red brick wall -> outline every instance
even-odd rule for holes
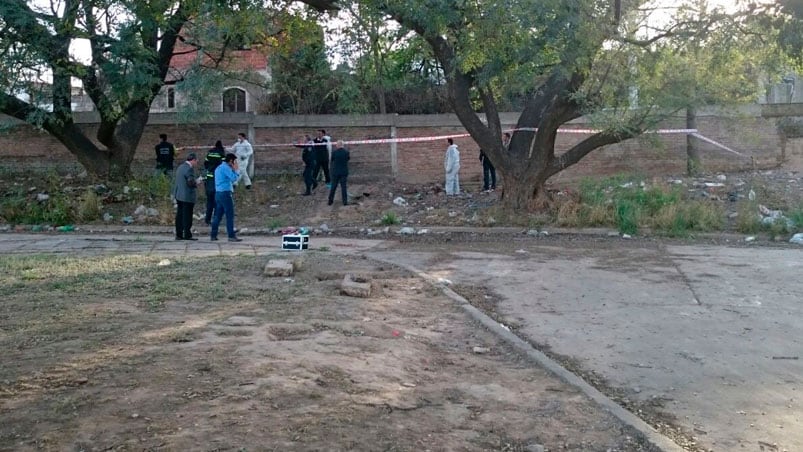
[[[168,116],[152,115],[135,157],[135,169],[151,168],[154,159],[153,146],[159,141],[158,134],[165,133],[176,146],[201,146],[196,152],[202,157],[218,138],[227,146],[233,144],[238,131],[253,135],[258,174],[301,171],[300,149],[290,146],[263,147],[259,145],[290,143],[307,133],[313,136],[317,128],[325,128],[334,139],[352,140],[389,138],[394,127],[398,137],[438,136],[466,133],[452,115],[414,116],[339,116],[261,117],[256,122],[253,115],[220,117],[216,122],[179,126]],[[783,144],[774,119],[764,119],[755,115],[735,116],[702,116],[698,118],[698,128],[703,135],[728,146],[745,155],[739,156],[705,143],[700,144],[704,169],[711,172],[778,166],[784,154]],[[579,163],[556,177],[560,181],[589,176],[601,176],[619,173],[638,173],[646,176],[680,174],[685,171],[685,134],[651,135],[596,150]],[[19,124],[0,132],[0,165],[8,166],[12,161],[21,160],[28,164],[44,166],[57,165],[76,165],[75,159],[58,141],[26,124]],[[397,180],[413,183],[439,183],[443,181],[443,158],[447,143],[445,139],[397,144]],[[392,176],[391,144],[356,144],[349,146],[352,157],[350,168],[354,178],[387,178]],[[461,152],[461,183],[469,185],[480,184],[481,172],[477,145],[468,137],[454,139]],[[557,140],[558,154],[587,135],[561,133]],[[683,118],[662,125],[662,127],[684,128]],[[511,127],[516,115],[505,114],[506,127]],[[91,121],[81,126],[92,133],[95,126]],[[586,124],[578,123],[568,127],[585,128]],[[182,159],[186,150],[179,153]]]

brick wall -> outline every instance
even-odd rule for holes
[[[141,140],[135,159],[135,169],[149,169],[153,163],[153,149],[160,133],[166,133],[176,146],[202,146],[195,151],[202,157],[218,138],[227,146],[233,145],[237,132],[249,134],[254,145],[290,143],[307,133],[313,136],[317,128],[325,128],[334,139],[352,140],[399,137],[441,136],[466,132],[453,115],[401,116],[394,115],[336,116],[256,116],[248,114],[217,114],[211,120],[197,124],[178,124],[175,115],[154,113]],[[700,144],[704,169],[710,172],[775,167],[788,157],[785,147],[793,141],[782,138],[773,118],[762,118],[759,112],[747,110],[734,114],[703,114],[698,117],[698,128],[702,135],[731,147],[745,156],[733,154],[706,143]],[[579,163],[555,178],[561,180],[625,173],[652,175],[682,174],[685,170],[685,134],[649,135],[596,150]],[[349,145],[352,154],[351,169],[354,178],[391,178],[410,183],[440,183],[443,179],[443,158],[446,145],[445,138],[431,141],[391,144],[361,144]],[[76,166],[75,159],[58,141],[26,124],[18,122],[0,132],[0,165],[8,166],[19,159],[27,165],[52,166]],[[301,170],[300,149],[290,146],[255,147],[257,174],[296,172]],[[461,152],[461,183],[471,185],[479,184],[481,172],[477,146],[470,137],[454,139]],[[559,134],[557,144],[558,154],[586,136],[579,134]],[[90,114],[76,121],[93,136],[96,122]],[[512,127],[518,116],[512,113],[502,115],[503,126]],[[684,128],[684,118],[677,118],[662,125],[667,128]],[[581,119],[567,126],[571,128],[588,127]],[[789,150],[798,152],[799,145]]]

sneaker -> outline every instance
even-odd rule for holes
[[[216,237],[210,237],[210,241],[218,241],[218,238]]]
[[[329,200],[327,204],[328,205],[330,206],[333,205],[333,201]]]
[[[231,237],[227,239],[229,240],[227,241],[232,242],[241,242],[243,239],[236,237]]]

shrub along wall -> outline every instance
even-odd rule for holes
[[[193,124],[179,124],[174,114],[152,114],[135,157],[135,169],[148,169],[153,166],[154,150],[160,133],[166,133],[175,145],[181,147],[201,146],[195,151],[202,157],[218,138],[227,146],[233,145],[237,132],[246,132],[255,146],[257,174],[292,173],[301,171],[300,150],[288,144],[307,134],[314,135],[316,129],[323,128],[334,138],[348,141],[396,137],[402,138],[431,137],[466,133],[454,115],[361,115],[281,116],[238,114],[216,114],[207,120]],[[701,142],[700,146],[704,171],[710,172],[775,167],[787,160],[796,161],[803,148],[784,136],[775,119],[762,117],[759,106],[737,112],[700,114],[697,126],[701,134],[740,152],[741,156]],[[578,164],[552,179],[558,183],[588,176],[605,176],[620,173],[636,173],[648,176],[683,174],[686,167],[686,134],[650,135],[596,150]],[[444,138],[433,141],[348,145],[352,155],[351,170],[354,179],[392,179],[410,183],[441,183],[443,179],[443,158],[446,145]],[[0,166],[13,166],[18,162],[26,166],[76,166],[76,160],[58,141],[26,124],[17,122],[0,132]],[[477,146],[469,136],[455,139],[461,152],[461,182],[470,185],[479,184],[481,172]],[[564,151],[587,135],[561,132],[557,142],[558,152]],[[92,132],[98,121],[91,113],[76,118],[82,127]],[[502,115],[503,126],[511,129],[519,115],[511,113]],[[685,120],[679,117],[661,125],[665,128],[684,128]],[[569,124],[569,128],[588,128],[582,119]],[[11,121],[6,117],[0,117],[0,122]]]

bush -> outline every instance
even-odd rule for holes
[[[394,225],[399,224],[400,220],[396,215],[394,212],[390,211],[385,213],[381,219],[381,223],[385,225]]]
[[[84,222],[97,220],[101,217],[102,205],[101,199],[93,189],[88,189],[82,197],[77,209],[76,218]]]
[[[721,206],[705,201],[683,201],[677,203],[664,206],[652,217],[652,224],[655,230],[670,236],[679,237],[687,237],[691,231],[711,231],[721,229],[724,223],[724,212]]]
[[[0,205],[0,217],[13,224],[47,224],[56,226],[73,223],[76,217],[68,196],[60,193],[51,194],[48,200],[42,201],[36,201],[21,190],[7,195]]]
[[[736,224],[736,228],[740,233],[753,234],[760,231],[762,227],[761,219],[757,212],[758,212],[758,204],[754,201],[745,201],[740,204],[738,210],[738,215]]]
[[[794,226],[798,231],[803,230],[803,206],[800,206],[790,211],[788,217],[792,222]]]
[[[139,176],[131,180],[128,184],[130,191],[130,195],[133,201],[140,203],[147,203],[151,200],[169,198],[172,192],[172,182],[171,178],[163,174],[156,175],[147,175]]]
[[[616,224],[619,231],[624,234],[634,234],[638,232],[639,222],[639,207],[632,200],[624,199],[615,200],[615,205],[616,215],[615,213]]]

